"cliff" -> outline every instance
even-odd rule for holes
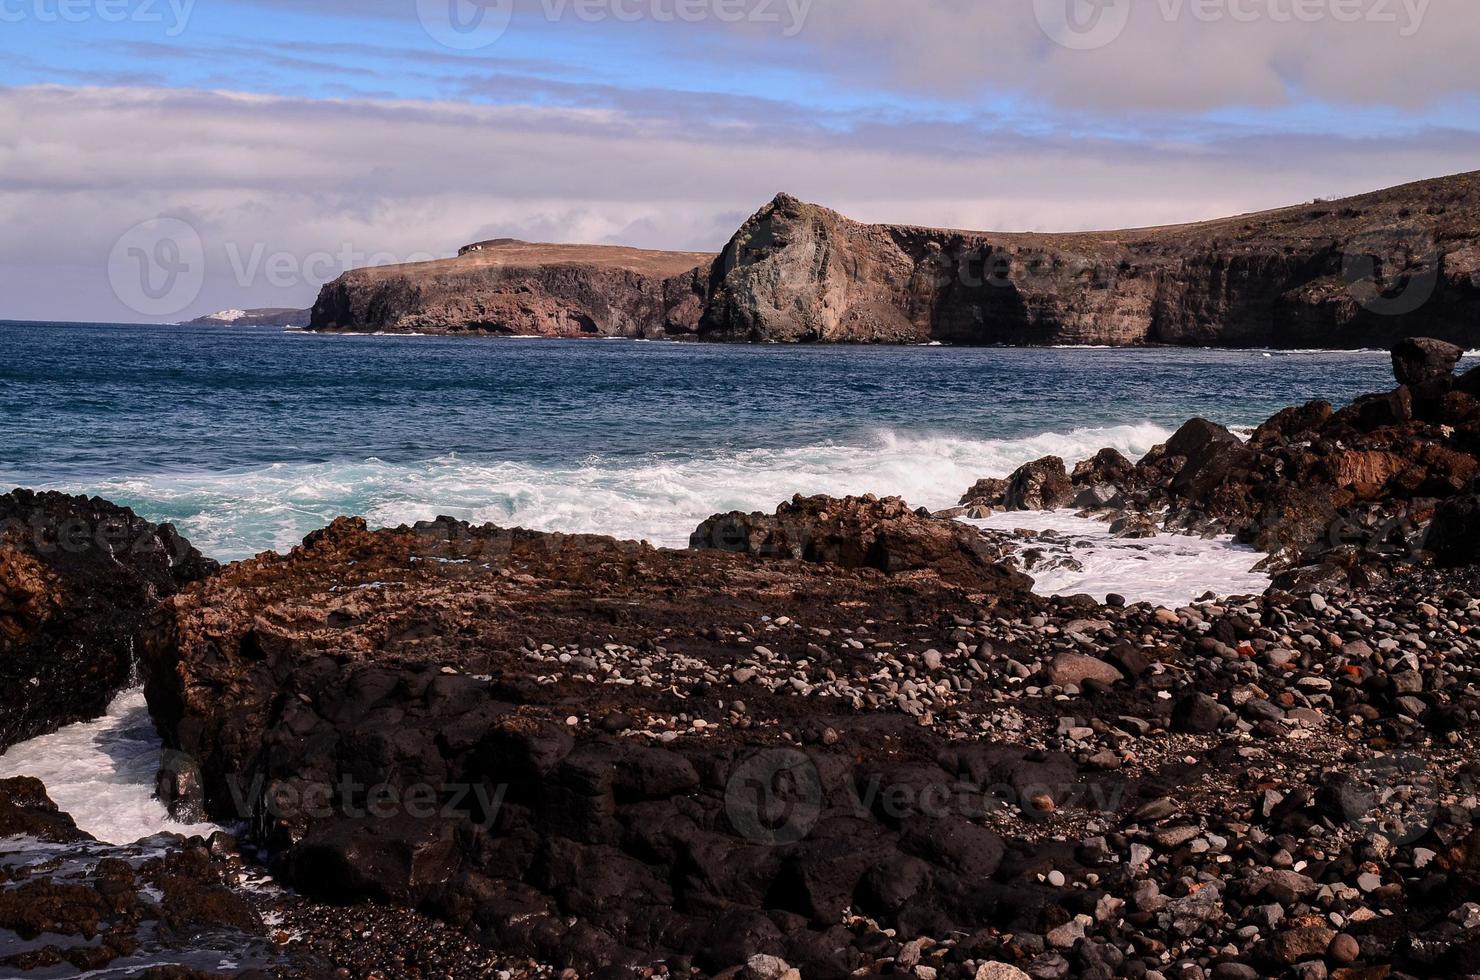
[[[1480,334],[1480,173],[1418,183],[1362,196],[1195,224],[1109,232],[1066,234],[987,233],[862,223],[782,194],[750,219],[730,241],[710,274],[710,299],[700,332],[712,339],[847,342],[944,342],[962,344],[1059,344],[1337,347],[1386,346],[1405,336],[1425,334],[1472,346]]]
[[[590,246],[540,245],[500,239],[466,247],[457,259],[353,271],[325,287],[313,312],[312,329],[499,333],[556,336],[692,336],[715,341],[1057,345],[1062,344],[1349,348],[1387,346],[1406,336],[1423,335],[1480,347],[1480,177],[1480,172],[1432,180],[1354,197],[1193,224],[1118,231],[1058,234],[978,232],[856,222],[834,211],[781,194],[747,221],[718,256]]]
[[[324,287],[313,309],[310,329],[434,333],[478,333],[556,337],[611,336],[651,338],[696,332],[702,311],[702,296],[711,255],[602,246],[532,244],[507,238],[465,246],[456,258],[414,264],[368,268],[348,272]]]

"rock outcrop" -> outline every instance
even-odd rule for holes
[[[102,713],[112,696],[127,684],[133,669],[137,637],[160,599],[214,571],[216,563],[204,558],[168,525],[157,526],[101,499],[17,490],[0,496],[0,751],[14,743]]]
[[[701,316],[711,254],[664,252],[609,246],[545,245],[502,239],[465,247],[457,258],[404,265],[373,267],[347,272],[323,288],[313,309],[310,330],[326,331],[585,337],[656,338],[694,334]]]
[[[1004,566],[1001,555],[977,532],[955,522],[933,518],[913,511],[902,499],[798,497],[778,508],[774,515],[735,513],[710,517],[691,535],[690,548],[719,550],[768,558],[781,558],[832,564],[848,568],[875,568],[890,575],[925,571],[962,588],[992,592],[1027,592],[1033,581]]]
[[[1449,565],[1470,564],[1480,557],[1476,494],[1480,471],[1480,407],[1472,375],[1453,376],[1462,352],[1452,345],[1428,338],[1402,340],[1393,351],[1395,376],[1405,383],[1393,391],[1370,395],[1337,412],[1325,401],[1286,409],[1259,426],[1247,442],[1212,421],[1194,418],[1133,466],[1111,450],[1074,467],[1075,506],[1114,521],[1115,533],[1138,537],[1156,533],[1150,517],[1171,530],[1229,533],[1267,553],[1266,567],[1280,574],[1279,583],[1290,588],[1370,584],[1432,558]],[[1007,481],[981,481],[968,495],[974,505],[992,509],[1050,509],[1059,505],[1040,494],[1014,495],[1011,488],[1041,486],[1044,472],[1059,474],[1054,460],[1027,465]]]
[[[279,967],[282,959],[266,936],[266,927],[241,890],[232,889],[241,870],[234,843],[222,832],[209,841],[162,835],[134,845],[110,846],[79,830],[71,817],[57,808],[38,780],[23,777],[0,780],[0,919],[0,974],[8,978],[75,976],[135,976],[188,980],[209,975],[190,967],[221,965],[209,974],[259,978],[303,975],[294,972],[268,973],[262,968]]]
[[[751,218],[731,240],[713,267],[701,333],[705,338],[758,341],[1041,345],[1068,344],[1307,347],[1336,348],[1386,346],[1408,335],[1427,335],[1474,346],[1480,331],[1480,172],[1408,185],[1367,195],[1190,225],[1078,234],[985,233],[862,223],[782,194]]]
[[[707,551],[673,552],[608,539],[477,528],[447,520],[377,533],[342,519],[291,553],[239,563],[170,600],[149,648],[151,702],[171,742],[199,760],[213,813],[245,818],[283,879],[310,898],[377,899],[329,920],[350,945],[373,942],[386,905],[414,906],[464,926],[478,942],[530,957],[528,975],[788,977],[1095,977],[1205,974],[1217,978],[1332,976],[1460,976],[1472,969],[1480,931],[1472,900],[1480,880],[1472,747],[1480,726],[1477,570],[1414,572],[1377,588],[1301,599],[1280,591],[1169,608],[1077,598],[975,597],[935,576]],[[484,975],[355,958],[359,974]]]
[[[950,807],[875,798],[877,787],[1019,786],[1026,807],[1067,805],[1080,774],[1065,756],[957,739],[982,723],[968,708],[971,684],[925,681],[964,654],[949,639],[967,625],[1043,605],[1029,594],[977,595],[927,571],[908,574],[710,551],[666,551],[610,539],[471,527],[448,520],[377,532],[344,518],[285,556],[268,555],[234,565],[166,603],[167,616],[148,645],[150,705],[169,743],[198,760],[210,813],[251,822],[287,882],[311,895],[344,900],[369,896],[435,911],[506,949],[525,951],[580,970],[661,960],[715,972],[759,954],[781,956],[819,976],[845,975],[868,954],[843,923],[849,907],[892,921],[969,929],[1006,893],[990,880],[1006,859],[1003,838]],[[886,685],[876,654],[910,664]],[[372,787],[383,810],[364,811]]]

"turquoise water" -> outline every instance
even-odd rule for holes
[[[794,493],[900,492],[914,505],[944,507],[975,481],[1052,452],[1074,461],[1107,444],[1142,454],[1189,416],[1203,415],[1231,425],[1253,425],[1285,405],[1320,397],[1340,402],[1393,384],[1383,353],[1279,353],[1169,350],[747,347],[665,343],[307,335],[256,328],[0,323],[0,483],[101,494],[157,520],[172,520],[203,550],[224,560],[287,547],[340,513],[362,514],[378,525],[449,515],[547,529],[602,532],[678,545],[704,516],[727,509],[771,508]]]

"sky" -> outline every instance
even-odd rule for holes
[[[1480,5],[1470,0],[0,0],[0,319],[174,321],[229,307],[308,307],[322,284],[348,268],[453,255],[463,243],[495,237],[717,251],[747,216],[782,190],[865,220],[997,230],[1073,231],[1200,220],[1480,168]]]

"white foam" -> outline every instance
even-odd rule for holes
[[[682,457],[592,458],[578,465],[558,467],[470,459],[449,455],[410,464],[380,461],[280,464],[227,473],[157,474],[107,480],[87,489],[133,507],[152,519],[171,520],[203,552],[227,561],[269,550],[286,550],[339,515],[363,515],[372,526],[391,526],[444,516],[555,531],[608,534],[682,548],[697,525],[712,514],[734,510],[771,510],[797,493],[842,495],[869,493],[903,496],[911,505],[938,509],[951,506],[981,477],[1004,477],[1022,464],[1052,454],[1073,463],[1111,445],[1135,459],[1169,437],[1169,430],[1147,423],[1000,440],[975,440],[949,436],[903,436],[886,430],[856,444],[822,444],[790,449],[760,449]]]
[[[1114,592],[1133,602],[1143,601],[1166,606],[1182,606],[1211,591],[1223,596],[1263,593],[1270,585],[1270,577],[1252,569],[1264,557],[1254,549],[1234,543],[1230,536],[1210,539],[1163,533],[1153,539],[1131,540],[1113,538],[1106,523],[1077,517],[1070,511],[997,514],[985,519],[964,521],[974,526],[1006,531],[1021,529],[1056,531],[1066,539],[1058,542],[1048,539],[1024,543],[1023,548],[1041,547],[1054,554],[1066,554],[1080,564],[1081,569],[1048,567],[1026,570],[1036,579],[1035,591],[1047,595],[1088,594],[1102,601]]]
[[[128,844],[162,832],[206,835],[220,828],[212,824],[186,825],[171,820],[164,805],[153,796],[155,776],[160,764],[162,743],[149,716],[141,687],[120,693],[101,718],[68,726],[54,733],[14,745],[0,759],[0,778],[31,776],[43,781],[51,799],[74,819],[80,829],[109,844]]]

